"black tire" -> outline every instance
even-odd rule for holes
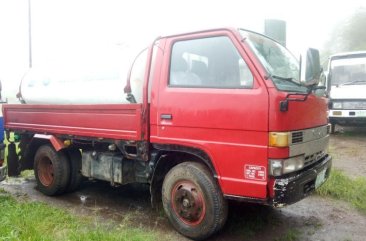
[[[20,174],[20,168],[18,156],[16,152],[16,147],[15,143],[11,142],[13,143],[8,144],[8,153],[7,157],[8,175],[11,176],[19,176]]]
[[[171,223],[177,231],[185,236],[195,240],[202,240],[207,238],[221,229],[225,224],[227,217],[227,203],[223,196],[221,191],[208,169],[203,165],[199,163],[189,162],[184,162],[172,168],[166,175],[163,183],[162,194],[163,207]]]
[[[52,147],[48,145],[44,145],[39,147],[36,153],[34,163],[34,171],[38,189],[44,194],[50,196],[56,195],[64,193],[69,183],[70,173],[70,164],[66,155],[62,151],[58,152]]]
[[[70,163],[70,178],[69,183],[66,189],[66,192],[72,192],[78,189],[79,188],[81,183],[82,183],[83,177],[81,174],[82,162],[82,158],[81,154],[79,150],[75,148],[70,148],[65,151]]]
[[[335,133],[336,124],[335,123],[331,123],[331,126],[330,133],[333,134]]]

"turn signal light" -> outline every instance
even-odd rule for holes
[[[333,115],[336,116],[342,116],[342,111],[332,111]]]
[[[269,146],[274,147],[288,147],[290,143],[290,138],[291,136],[289,132],[270,132],[269,135]]]

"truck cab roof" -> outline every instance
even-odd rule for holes
[[[353,51],[349,52],[344,52],[335,54],[330,56],[331,61],[333,59],[347,58],[351,57],[364,56],[366,55],[366,51]]]

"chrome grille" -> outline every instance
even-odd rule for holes
[[[310,165],[316,162],[322,158],[326,153],[324,151],[320,151],[318,152],[313,154],[305,157],[304,167],[305,165],[305,167]]]
[[[343,108],[346,109],[355,110],[359,109],[362,110],[366,109],[366,101],[344,101],[343,104]]]
[[[302,131],[298,130],[293,132],[291,132],[291,142],[290,140],[291,145],[298,145],[298,144],[307,142],[315,140],[320,139],[328,135],[329,135],[329,125],[324,125],[324,126],[313,128],[301,130]]]

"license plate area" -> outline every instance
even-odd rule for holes
[[[325,167],[325,169],[318,173],[317,177],[316,178],[315,185],[315,189],[317,189],[319,187],[325,182],[326,178],[326,173],[327,169]]]

